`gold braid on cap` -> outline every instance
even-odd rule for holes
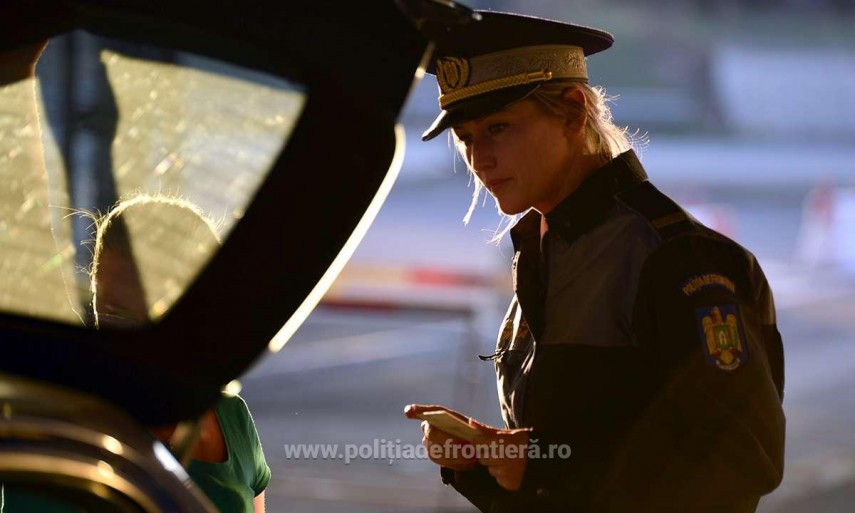
[[[584,51],[581,47],[569,45],[540,45],[515,48],[467,58],[462,57],[446,56],[437,59],[436,71],[440,92],[439,100],[440,108],[445,109],[453,103],[498,90],[525,84],[548,81],[554,79],[571,79],[587,81],[587,72]]]
[[[552,79],[552,72],[547,70],[538,72],[521,73],[516,75],[496,79],[484,82],[460,89],[441,95],[439,99],[440,108],[444,109],[452,103],[479,95],[497,90],[535,82],[544,82]]]

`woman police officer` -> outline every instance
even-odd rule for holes
[[[481,20],[464,25],[425,27],[437,44],[430,69],[439,79],[441,114],[422,138],[428,140],[450,128],[456,145],[476,179],[475,200],[485,186],[505,215],[524,214],[512,229],[514,296],[499,333],[494,359],[505,430],[487,426],[453,411],[483,434],[474,440],[477,458],[464,458],[465,451],[443,452],[455,438],[423,422],[424,443],[432,460],[441,466],[443,479],[483,511],[674,511],[753,512],[761,496],[773,490],[782,479],[784,438],[783,391],[783,350],[770,289],[754,256],[736,243],[700,224],[650,183],[624,132],[613,124],[601,90],[587,85],[586,56],[610,48],[613,36],[597,29],[510,14],[481,12]],[[443,406],[409,405],[404,412],[411,418]],[[568,458],[547,457],[555,446],[570,446]],[[490,447],[525,447],[515,453],[484,449]]]

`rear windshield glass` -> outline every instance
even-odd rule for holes
[[[0,84],[0,311],[83,325],[133,326],[157,321],[169,311],[234,228],[288,140],[305,104],[306,94],[299,84],[200,56],[102,38],[83,32],[74,32],[52,39],[36,64],[36,75]]]

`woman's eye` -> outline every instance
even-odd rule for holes
[[[508,125],[505,123],[495,123],[488,126],[488,131],[491,135],[495,135],[498,134],[502,132],[506,129]]]
[[[472,136],[469,134],[464,134],[456,136],[456,137],[459,143],[461,143],[465,145],[469,145],[470,144],[472,140]]]

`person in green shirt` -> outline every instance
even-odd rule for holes
[[[128,327],[149,323],[167,311],[180,296],[219,244],[214,225],[196,206],[185,200],[160,196],[140,195],[130,199],[122,201],[98,222],[91,276],[95,321],[97,326]],[[187,473],[220,511],[232,513],[245,512],[264,513],[264,491],[271,477],[251,414],[242,398],[234,396],[225,398],[202,416],[199,439],[192,451]],[[175,426],[149,427],[157,439],[169,444],[173,441]]]

